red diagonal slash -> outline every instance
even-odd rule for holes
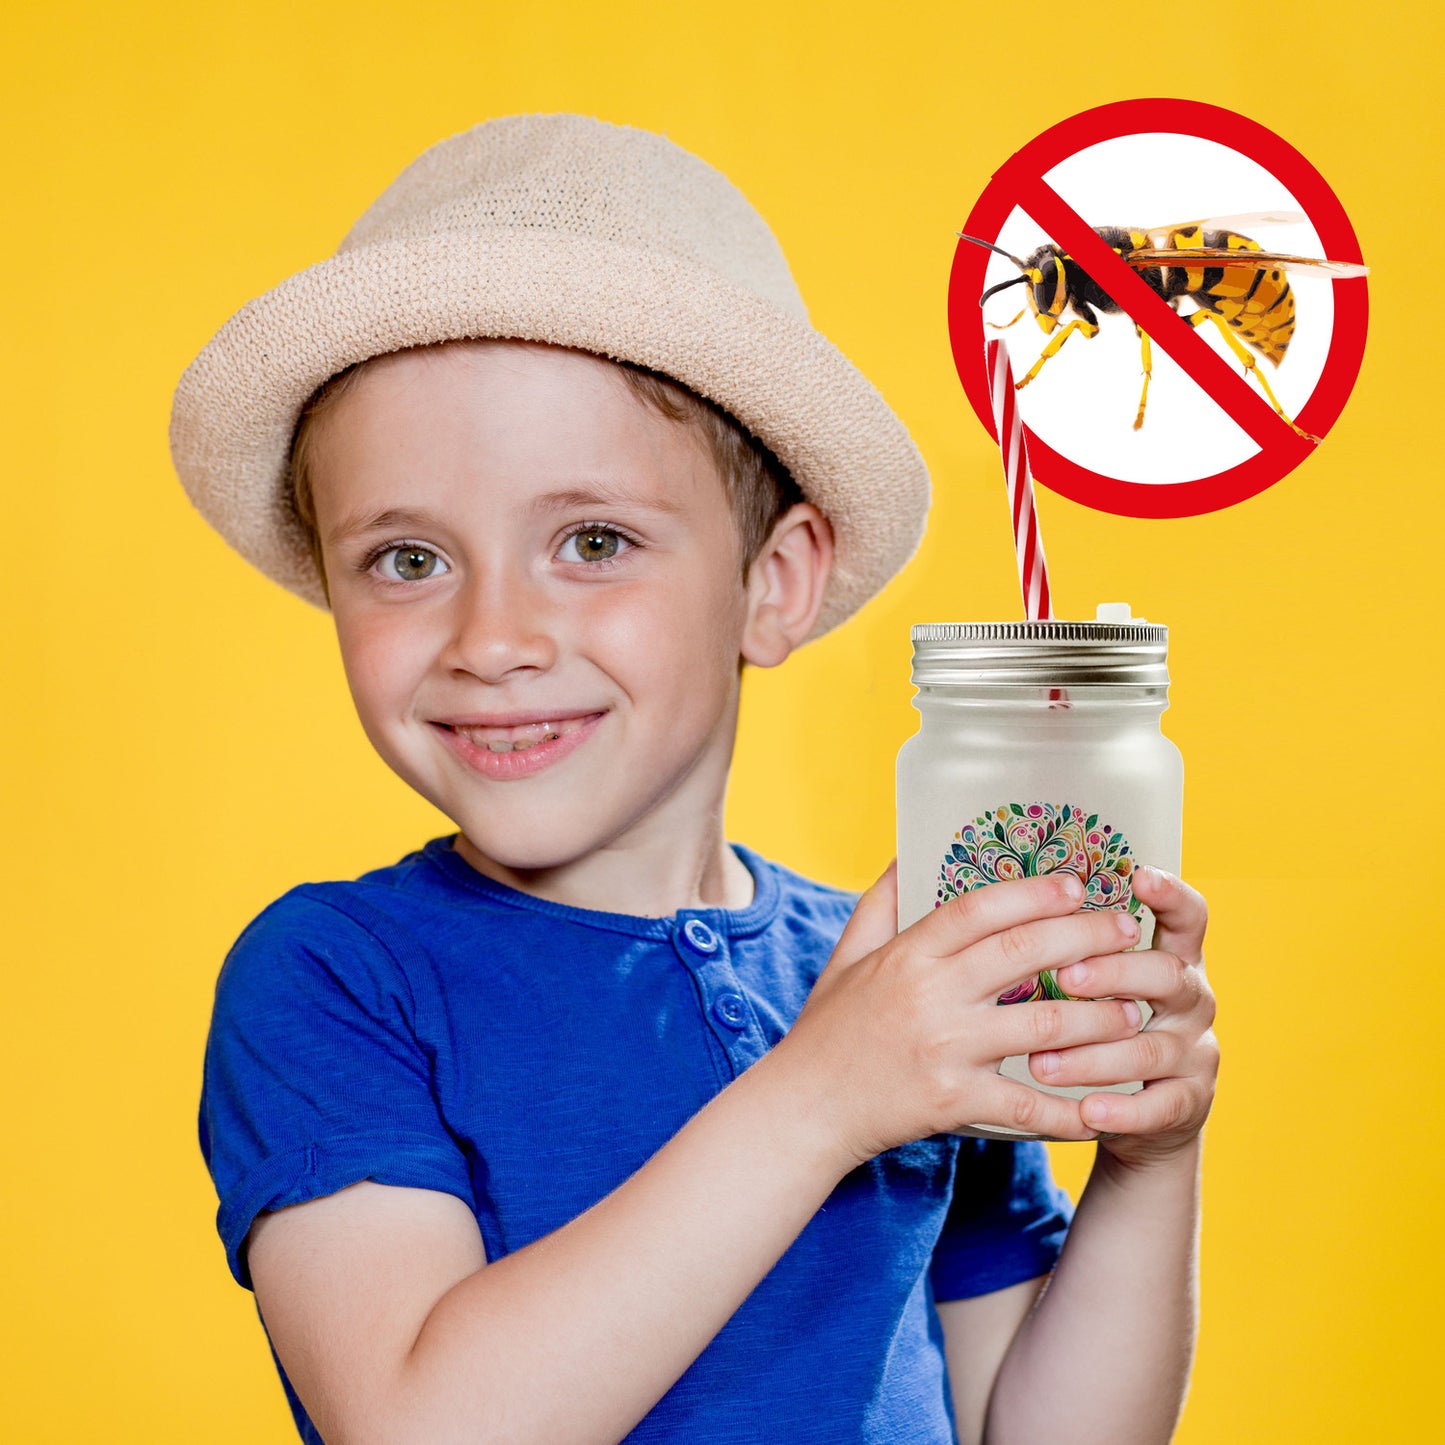
[[[1297,453],[1290,465],[1311,451],[1311,444],[1296,434],[1243,375],[1207,344],[1202,336],[1159,297],[1132,267],[1122,260],[1042,177],[1021,173],[1016,178],[1017,202],[1130,316],[1263,450]]]

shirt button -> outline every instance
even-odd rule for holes
[[[683,935],[688,944],[696,951],[702,954],[711,954],[717,951],[719,943],[716,933],[699,919],[693,918],[686,921],[683,927]]]
[[[747,1015],[744,999],[736,993],[725,993],[718,996],[713,1005],[714,1016],[726,1026],[735,1030],[741,1030],[747,1026]]]

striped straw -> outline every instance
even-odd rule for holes
[[[1027,620],[1052,619],[1047,568],[1036,516],[1034,492],[1012,374],[1005,345],[998,341],[989,341],[986,350],[993,414],[1006,480],[1023,602]]]

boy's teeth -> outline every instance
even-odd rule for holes
[[[454,729],[478,748],[483,748],[493,753],[505,753],[528,750],[539,743],[553,741],[582,727],[583,719],[577,718],[560,723],[535,723],[514,728],[458,727]]]
[[[556,730],[549,730],[534,738],[519,738],[513,740],[511,746],[513,751],[520,751],[527,750],[539,743],[556,740],[562,734]]]

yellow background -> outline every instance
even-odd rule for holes
[[[251,572],[190,512],[170,471],[165,441],[170,392],[183,366],[237,305],[326,253],[399,168],[435,140],[497,113],[568,108],[663,131],[730,174],[774,225],[819,326],[872,376],[912,428],[935,473],[937,503],[924,551],[904,577],[849,627],[750,685],[730,807],[733,834],[808,872],[857,886],[891,854],[893,754],[911,730],[907,627],[914,620],[1018,615],[998,457],[954,380],[943,312],[953,234],[997,163],[1050,123],[1109,100],[1165,94],[1246,112],[1302,150],[1336,189],[1373,267],[1371,339],[1354,399],[1320,451],[1269,493],[1220,514],[1167,523],[1114,519],[1044,493],[1040,515],[1063,616],[1113,596],[1172,626],[1173,705],[1165,724],[1187,758],[1186,871],[1212,899],[1211,962],[1225,1063],[1208,1145],[1201,1346],[1182,1442],[1413,1440],[1436,1419],[1437,1249],[1439,730],[1437,397],[1441,138],[1435,62],[1445,40],[1438,12],[1219,2],[1200,13],[924,4],[870,21],[836,5],[295,4],[241,6],[13,4],[3,24],[5,323],[0,353],[7,427],[4,1099],[8,1126],[3,1434],[14,1441],[287,1441],[290,1425],[251,1302],[226,1274],[193,1122],[211,991],[223,951],[254,912],[297,880],[351,874],[393,859],[445,826],[372,759],[350,711],[326,619]],[[1061,1176],[1077,1187],[1087,1152],[1056,1150]]]

